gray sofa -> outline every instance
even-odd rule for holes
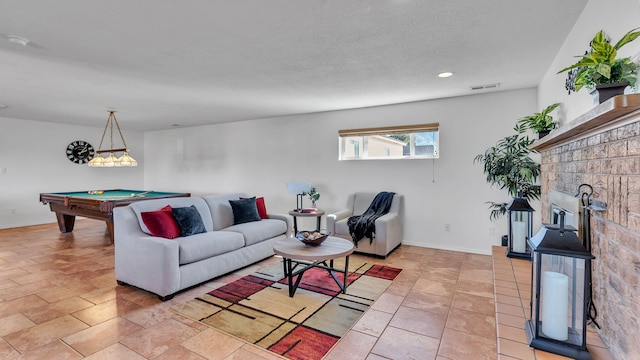
[[[386,258],[391,252],[401,245],[403,237],[404,201],[404,195],[395,193],[389,212],[375,220],[375,237],[372,242],[369,238],[364,238],[358,242],[355,252],[372,255],[382,258]],[[367,209],[377,194],[374,192],[358,192],[349,195],[346,205],[346,208],[327,215],[327,230],[330,235],[347,239],[352,240],[347,223],[349,217],[363,214]]]
[[[270,215],[268,219],[234,225],[234,215],[229,200],[237,200],[248,195],[240,193],[199,197],[187,197],[160,199],[136,202],[124,207],[114,208],[115,277],[119,285],[131,285],[157,294],[162,301],[170,299],[177,292],[254,263],[273,255],[273,243],[286,237],[289,230],[289,219],[282,215]],[[195,206],[202,217],[206,232],[189,236],[169,239],[152,236],[142,220],[140,213],[158,210],[168,204],[173,208]]]

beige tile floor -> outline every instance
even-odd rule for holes
[[[113,247],[106,236],[104,224],[93,220],[79,220],[73,233],[60,234],[55,224],[0,230],[0,359],[279,359],[279,356],[170,312],[169,308],[253,271],[267,262],[280,260],[275,258],[212,281],[180,294],[170,301],[162,302],[153,295],[138,289],[116,285],[113,268]],[[555,355],[535,353],[523,343],[521,326],[524,322],[521,295],[526,296],[526,265],[506,259],[502,247],[495,250],[496,257],[478,255],[407,246],[402,246],[386,259],[373,261],[404,269],[399,277],[370,309],[327,355],[325,359],[449,359],[453,360],[476,359],[558,359]],[[607,350],[597,343],[593,349]]]

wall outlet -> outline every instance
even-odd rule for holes
[[[450,232],[451,230],[451,226],[450,224],[446,224],[444,225],[444,229],[446,232]]]

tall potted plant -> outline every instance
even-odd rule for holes
[[[483,162],[483,169],[486,176],[486,181],[493,186],[506,190],[512,198],[524,198],[528,200],[540,200],[541,188],[536,183],[540,173],[540,164],[534,161],[530,155],[535,151],[528,148],[534,140],[523,134],[526,130],[525,126],[515,126],[516,134],[500,139],[495,146],[490,147],[483,153],[476,156],[474,162]],[[490,219],[496,219],[507,213],[508,202],[488,202],[490,210]],[[508,235],[503,235],[501,244],[506,245]]]
[[[557,128],[558,124],[549,113],[555,110],[561,103],[556,103],[548,106],[540,112],[532,115],[527,116],[520,119],[517,124],[537,132],[539,139],[547,135],[553,129]]]
[[[540,198],[541,188],[535,183],[540,174],[540,164],[534,161],[529,155],[536,150],[529,149],[529,145],[534,141],[527,136],[522,134],[524,127],[515,127],[518,133],[499,140],[496,145],[489,148],[483,153],[476,156],[473,162],[482,162],[486,180],[491,185],[507,191],[510,196],[518,197],[519,193],[528,200],[536,200]],[[496,219],[507,212],[507,202],[489,202],[491,211],[489,219]]]
[[[610,41],[602,30],[597,33],[590,44],[591,50],[582,56],[577,56],[581,59],[574,64],[559,71],[558,73],[569,71],[575,69],[577,70],[573,84],[575,91],[579,91],[583,87],[593,88],[598,92],[600,104],[609,98],[624,93],[624,89],[628,86],[635,86],[637,79],[637,65],[628,57],[617,59],[617,51],[625,45],[633,41],[640,36],[640,31],[636,31],[639,27],[630,31],[621,38],[615,45],[611,45]]]

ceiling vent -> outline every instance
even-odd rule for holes
[[[488,84],[484,85],[472,86],[469,88],[472,90],[478,90],[489,89],[498,88],[500,85],[500,83],[495,83],[493,84]]]

